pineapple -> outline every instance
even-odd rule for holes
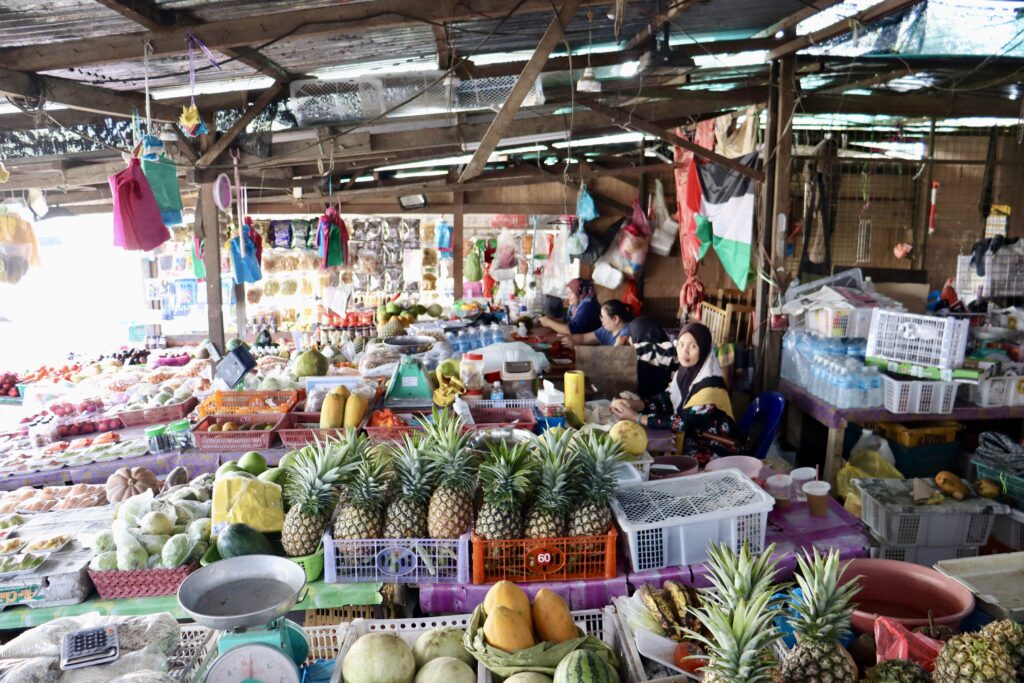
[[[330,515],[338,499],[337,485],[356,467],[354,461],[346,460],[346,454],[337,441],[329,440],[323,444],[318,440],[299,457],[291,467],[284,489],[284,496],[290,507],[284,521],[281,534],[281,540],[284,551],[290,557],[306,556],[315,552],[327,527]]]
[[[729,546],[724,544],[712,544],[709,548],[707,566],[709,580],[714,590],[705,592],[702,597],[706,601],[715,601],[727,607],[739,599],[750,600],[760,594],[773,590],[776,578],[779,572],[777,563],[771,559],[776,546],[772,544],[756,557],[751,554],[748,543],[744,543],[739,553],[734,552]]]
[[[792,601],[793,614],[788,620],[798,638],[797,643],[783,662],[781,670],[782,683],[853,683],[857,680],[856,667],[850,654],[839,644],[839,640],[850,632],[850,619],[853,608],[851,601],[860,588],[856,580],[839,586],[842,569],[837,551],[832,549],[827,556],[820,556],[816,548],[797,557],[798,567],[797,579],[802,595]]]
[[[687,629],[685,633],[688,638],[703,644],[709,662],[702,669],[704,683],[771,683],[776,680],[777,664],[772,648],[781,635],[774,622],[776,611],[770,590],[759,594],[750,600],[740,599],[730,605],[720,601],[707,601],[701,609],[691,608],[692,613],[699,619],[704,628],[699,632]],[[704,629],[709,633],[710,637],[703,634]]]
[[[476,521],[475,533],[482,538],[490,540],[522,538],[524,532],[523,499],[532,487],[532,473],[529,462],[529,453],[526,444],[517,444],[511,448],[503,441],[498,444],[489,444],[489,458],[480,468],[479,474],[480,484],[483,491],[483,502]]]
[[[598,536],[606,533],[612,521],[610,502],[614,494],[616,483],[616,470],[625,457],[621,445],[605,433],[591,430],[577,434],[572,443],[581,471],[579,490],[581,495],[571,510],[568,532],[569,536]]]
[[[567,514],[571,499],[573,481],[577,472],[576,460],[570,452],[553,450],[545,453],[542,448],[540,467],[540,476],[536,498],[526,514],[525,538],[552,538],[565,536],[568,525]]]
[[[936,659],[933,674],[933,682],[938,683],[1012,683],[1018,681],[1012,659],[1006,648],[996,641],[976,633],[968,633],[956,636],[946,643]]]
[[[866,680],[872,683],[931,683],[931,676],[925,669],[915,662],[904,659],[892,659],[880,663],[869,671]]]
[[[1019,677],[1024,679],[1024,626],[1012,620],[1006,619],[992,622],[981,629],[981,635],[1002,645],[1008,652]]]
[[[384,510],[386,503],[384,492],[385,484],[388,480],[386,464],[375,458],[366,458],[359,463],[345,492],[345,503],[339,507],[334,526],[334,538],[339,539],[377,539],[382,537],[384,532]]]
[[[434,411],[432,424],[423,420],[426,441],[437,470],[438,484],[429,501],[427,523],[429,538],[457,539],[471,527],[473,511],[473,499],[472,492],[475,485],[475,453],[468,447],[469,435],[463,431],[463,422],[452,410]]]
[[[427,523],[428,505],[433,484],[434,466],[428,457],[421,434],[404,435],[403,441],[394,448],[394,457],[392,464],[394,471],[394,498],[386,510],[383,538],[425,538],[427,534]]]

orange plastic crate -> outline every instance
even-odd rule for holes
[[[283,418],[278,414],[266,414],[262,415],[217,415],[204,418],[193,430],[193,436],[199,450],[218,451],[241,451],[268,449],[274,444],[278,436],[277,431]],[[213,424],[223,424],[229,422],[239,423],[245,425],[264,424],[272,424],[273,428],[269,430],[247,431],[242,430],[210,432],[209,427]]]
[[[198,409],[200,418],[204,418],[210,415],[247,415],[273,413],[286,413],[291,411],[297,404],[302,397],[300,391],[259,391],[225,392],[217,391],[202,402]]]
[[[415,418],[430,415],[430,411],[414,410],[407,409],[391,411],[396,415],[406,420],[407,424],[399,426],[370,426],[370,420],[378,406],[369,410],[363,424],[367,435],[371,443],[392,443],[401,441],[405,435],[411,435],[415,432],[424,430]]]
[[[485,540],[473,534],[471,543],[472,549],[472,575],[474,584],[484,584],[504,580],[524,582],[602,578],[615,578],[617,574],[616,549],[618,534],[614,526],[605,534],[599,536],[504,540]]]

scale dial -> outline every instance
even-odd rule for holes
[[[290,656],[280,650],[269,645],[259,644],[240,645],[219,656],[210,667],[205,679],[205,683],[300,683],[299,669]]]

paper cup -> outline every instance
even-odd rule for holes
[[[796,494],[796,500],[800,502],[805,502],[806,498],[803,489],[803,484],[807,482],[814,481],[817,477],[817,472],[814,468],[806,467],[794,469],[790,474],[793,480],[794,490]]]
[[[787,508],[791,506],[792,490],[792,485],[793,481],[791,476],[784,474],[776,474],[767,478],[766,483],[767,490],[775,499],[775,504],[777,508]]]
[[[819,516],[823,517],[828,515],[828,499],[831,486],[828,482],[818,481],[811,481],[803,484],[802,489],[806,497],[809,511],[812,516]]]

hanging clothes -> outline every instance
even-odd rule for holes
[[[437,224],[435,231],[435,244],[441,258],[453,258],[452,226],[443,219]]]
[[[743,123],[736,130],[732,129],[733,121],[739,116],[732,114],[727,114],[714,119],[715,129],[715,136],[717,144],[716,151],[726,157],[733,158],[744,156],[753,152],[756,148],[759,119],[756,107],[749,107],[740,114],[746,117]]]
[[[814,148],[813,157],[805,163],[803,174],[804,187],[803,244],[799,272],[822,276],[829,275],[831,270],[831,238],[836,222],[840,184],[837,161],[838,144],[834,138],[828,137]]]
[[[348,247],[349,235],[347,227],[334,206],[328,208],[319,221],[317,233],[317,248],[323,268],[339,266],[345,266],[348,262]]]

